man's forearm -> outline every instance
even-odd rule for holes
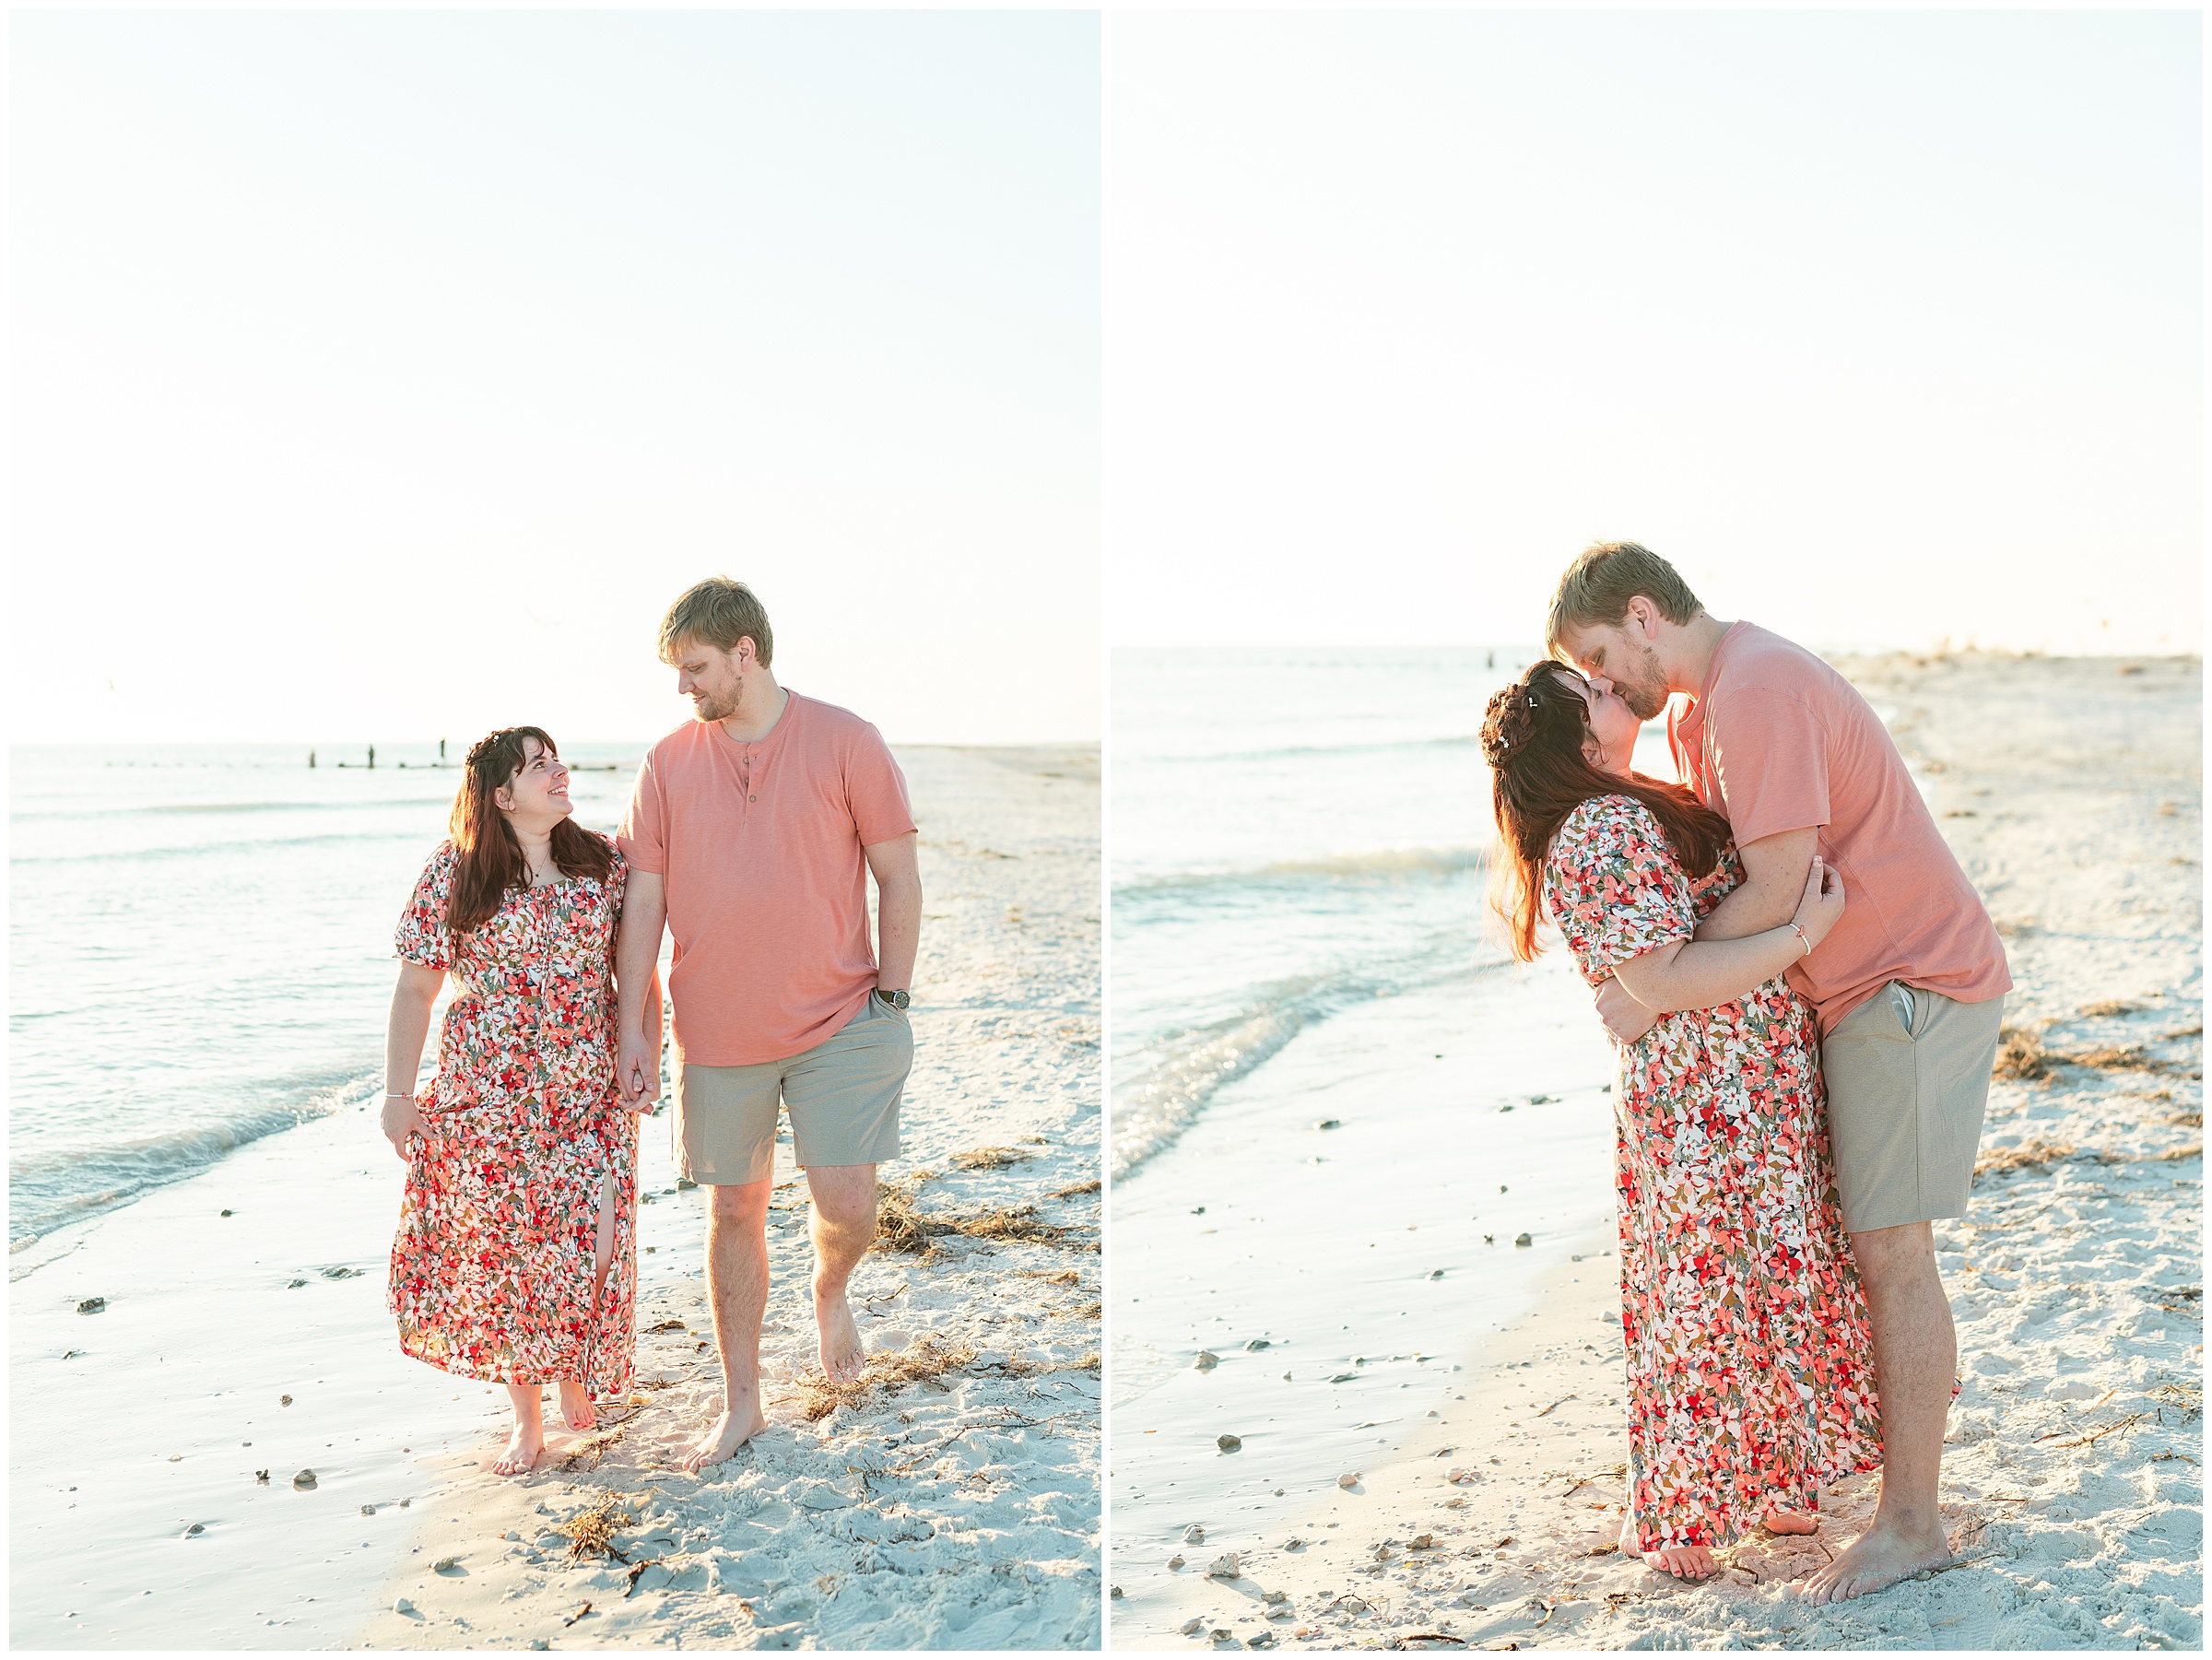
[[[896,883],[878,887],[877,930],[879,958],[878,983],[891,989],[911,988],[918,950],[922,901],[920,884]]]
[[[616,965],[619,1030],[626,1034],[648,1037],[648,1018],[657,1029],[660,1006],[655,969],[665,916],[665,905],[633,898],[625,906],[618,931]]]

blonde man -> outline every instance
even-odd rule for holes
[[[676,1048],[676,1121],[679,1170],[708,1195],[706,1276],[724,1387],[724,1411],[682,1458],[689,1470],[724,1461],[765,1426],[758,1351],[770,1280],[765,1232],[780,1108],[786,1109],[812,1200],[813,1294],[822,1370],[839,1383],[859,1376],[865,1354],[845,1290],[876,1230],[877,1165],[898,1154],[900,1101],[913,1054],[907,1012],[923,904],[913,823],[903,777],[877,729],[851,712],[781,687],[771,670],[773,638],[764,608],[747,585],[720,576],[696,584],[669,607],[658,648],[697,718],[654,743],[642,761],[618,840],[632,872],[617,957],[649,981],[665,924],[676,940],[669,987]],[[618,1039],[617,1078],[631,1101],[658,1095],[659,1058],[646,1034],[644,1006],[624,998]],[[871,948],[865,901],[869,875],[877,883],[877,950]]]
[[[1813,653],[1751,623],[1712,618],[1669,562],[1634,542],[1590,547],[1563,574],[1547,619],[1547,646],[1649,721],[1678,692],[1689,700],[1669,720],[1676,766],[1700,800],[1728,818],[1747,877],[1697,930],[1698,939],[1735,939],[1788,922],[1818,854],[1850,891],[1845,919],[1787,977],[1818,1016],[1830,1133],[1844,1219],[1869,1308],[1882,1425],[1882,1492],[1873,1525],[1809,1582],[1808,1595],[1823,1603],[1857,1597],[1951,1560],[1936,1503],[1942,1439],[1958,1363],[1954,1324],[1935,1263],[1932,1220],[1965,1214],[2008,975],[2001,942],[1978,894],[1949,851],[1879,717],[1839,673]],[[1600,1016],[1622,1043],[1639,1041],[1657,1019],[1613,979],[1599,987]]]

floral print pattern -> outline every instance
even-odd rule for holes
[[[417,1100],[432,1136],[413,1144],[387,1295],[406,1352],[460,1377],[524,1384],[575,1378],[601,1398],[628,1392],[634,1363],[636,1126],[614,1083],[612,953],[628,868],[618,851],[606,881],[580,877],[508,892],[498,912],[472,933],[453,935],[443,921],[458,855],[449,841],[428,862],[397,928],[399,957],[454,975],[458,983],[441,1026],[436,1077]],[[604,1289],[594,1297],[594,1251],[602,1195],[611,1184],[616,1239]]]
[[[1623,1332],[1628,1372],[1630,1501],[1641,1548],[1731,1544],[1771,1508],[1814,1513],[1820,1486],[1880,1465],[1880,1428],[1865,1297],[1842,1227],[1829,1145],[1814,1014],[1779,975],[1735,1002],[1664,1015],[1643,1039],[1620,1048],[1614,1092]],[[1619,963],[1691,936],[1697,924],[1744,877],[1733,847],[1707,878],[1689,877],[1652,813],[1630,796],[1585,801],[1562,823],[1545,862],[1545,902],[1587,982],[1595,986]]]

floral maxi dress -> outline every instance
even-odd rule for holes
[[[1623,1332],[1628,1371],[1630,1504],[1641,1549],[1731,1544],[1771,1508],[1814,1513],[1820,1486],[1880,1465],[1879,1419],[1864,1295],[1842,1227],[1828,1140],[1815,1017],[1779,975],[1735,1002],[1666,1014],[1637,1042],[1621,1046],[1614,1094]],[[1595,986],[1619,963],[1691,936],[1696,925],[1744,877],[1733,847],[1702,880],[1686,874],[1656,818],[1633,797],[1609,796],[1584,802],[1562,824],[1546,858],[1545,900],[1586,981]]]
[[[599,1398],[628,1392],[634,1360],[636,1128],[614,1081],[611,954],[628,868],[618,851],[606,881],[580,877],[507,892],[498,912],[471,933],[454,935],[443,922],[458,854],[449,841],[425,867],[396,931],[397,955],[457,977],[440,1032],[436,1077],[417,1100],[432,1134],[412,1144],[400,1221],[392,1251],[388,1298],[404,1351],[459,1377],[521,1384],[580,1379]],[[602,1196],[611,1181],[615,1228],[613,1257],[594,1308],[594,1251]]]

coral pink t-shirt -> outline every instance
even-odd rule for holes
[[[1806,650],[1748,622],[1736,621],[1716,647],[1698,698],[1670,719],[1669,736],[1678,771],[1699,797],[1727,818],[1737,847],[1785,830],[1818,828],[1818,850],[1847,885],[1845,915],[1812,954],[1786,971],[1790,983],[1815,1007],[1824,1034],[1893,979],[1967,1003],[1987,1001],[2011,988],[2003,946],[1978,894],[1944,840],[1879,717],[1839,672]]]
[[[790,691],[784,711],[765,738],[740,744],[716,721],[692,722],[655,742],[642,761],[617,842],[634,870],[662,876],[675,953],[669,989],[678,1063],[732,1066],[781,1060],[822,1042],[850,1018],[876,985],[877,969],[866,910],[867,872],[863,849],[914,831],[904,778],[876,727],[844,710]]]

